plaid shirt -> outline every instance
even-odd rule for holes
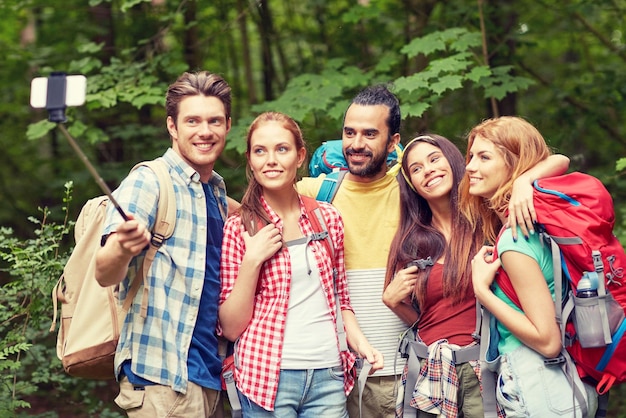
[[[285,327],[288,310],[291,271],[289,251],[284,247],[263,264],[259,279],[260,288],[255,297],[255,308],[249,324],[237,341],[235,354],[236,362],[235,379],[239,390],[252,401],[267,410],[273,410],[278,386]],[[246,248],[241,233],[241,217],[236,215],[229,218],[225,223],[220,270],[222,285],[220,304],[228,298],[236,281]],[[320,202],[321,211],[325,219],[335,252],[335,262],[338,272],[336,285],[342,310],[352,310],[349,298],[344,264],[343,233],[343,223],[337,210],[329,204]],[[336,310],[331,259],[320,241],[310,241],[315,257],[315,264],[319,269],[321,282],[332,318],[336,322]],[[350,372],[356,358],[352,352],[342,352],[341,357],[344,374],[344,388],[347,396],[354,385],[354,378]],[[301,215],[299,219],[299,226],[304,235],[309,236],[314,232],[301,200],[300,202]],[[271,220],[282,232],[283,222],[262,197],[261,202]]]
[[[445,339],[434,342],[428,348],[429,358],[423,363],[418,375],[417,381],[412,392],[411,407],[430,413],[434,416],[450,418],[458,416],[457,392],[459,387],[459,383],[455,365],[451,351],[459,346],[449,345]],[[403,371],[402,381],[396,406],[396,418],[403,418],[404,389],[408,371],[408,364]],[[475,372],[479,376],[479,361],[469,361]]]
[[[453,418],[459,415],[458,395],[459,382],[451,350],[459,346],[447,344],[447,340],[443,339],[432,343],[428,348],[429,357],[422,365],[412,392],[412,398],[410,402],[410,406],[419,410],[427,412],[441,418]],[[402,418],[404,413],[404,394],[408,371],[408,364],[404,367],[396,404],[395,418]],[[479,360],[470,360],[469,363],[479,379],[481,394],[483,389],[481,380],[480,365]],[[505,418],[504,412],[498,404],[497,418]],[[478,344],[474,342],[467,347]]]
[[[143,320],[139,314],[143,290],[138,292],[123,325],[115,359],[116,376],[120,374],[122,361],[132,359],[132,372],[147,380],[170,387],[177,392],[186,393],[188,383],[187,356],[196,320],[205,277],[206,235],[207,213],[205,196],[199,174],[186,163],[172,149],[168,149],[163,158],[168,165],[174,186],[177,211],[177,218],[174,233],[157,252],[147,278],[149,287],[147,317]],[[116,199],[135,219],[151,228],[155,222],[159,190],[157,177],[148,167],[141,167],[128,175],[113,195]],[[131,281],[135,276],[140,277],[144,252],[130,262],[128,274],[119,286],[119,303],[123,304]],[[226,192],[223,179],[214,171],[210,183],[219,205],[223,220],[227,213]],[[108,205],[103,236],[113,232],[122,219],[112,205]]]

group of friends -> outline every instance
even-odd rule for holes
[[[221,399],[219,337],[234,342],[235,382],[244,417],[388,418],[403,415],[402,384],[407,365],[397,355],[399,335],[411,326],[418,330],[415,337],[428,348],[410,402],[419,417],[484,417],[478,357],[457,365],[453,352],[479,344],[475,336],[477,300],[497,318],[500,360],[495,395],[501,417],[556,416],[579,409],[567,393],[546,400],[545,383],[567,389],[568,377],[543,362],[562,353],[559,327],[554,319],[552,259],[533,229],[532,181],[566,172],[570,159],[552,153],[539,131],[523,118],[506,116],[485,120],[469,131],[466,156],[448,139],[433,133],[424,133],[407,142],[398,158],[399,174],[388,170],[387,157],[400,142],[401,113],[398,99],[383,85],[368,87],[356,95],[345,112],[342,131],[343,152],[349,168],[332,203],[318,202],[334,252],[313,237],[315,232],[302,196],[316,197],[324,177],[298,179],[308,153],[300,126],[285,113],[263,112],[251,123],[246,137],[247,187],[240,204],[227,196],[224,180],[213,170],[231,127],[231,88],[217,73],[183,73],[166,91],[166,114],[171,146],[161,158],[168,164],[176,195],[177,217],[175,232],[158,250],[147,278],[149,288],[147,313],[135,302],[125,318],[114,362],[121,390],[115,401],[131,417],[211,417]],[[102,286],[116,285],[121,303],[133,279],[138,276],[156,217],[159,189],[157,177],[147,166],[132,171],[114,192],[115,199],[133,216],[125,222],[116,211],[109,209],[95,275]],[[499,268],[505,269],[522,304],[520,309],[492,283]],[[355,385],[357,357],[373,366],[360,395]],[[349,350],[342,349],[339,314]],[[593,388],[589,387],[588,409],[593,417]],[[492,251],[497,241],[498,257]]]

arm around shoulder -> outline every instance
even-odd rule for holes
[[[299,194],[315,198],[320,188],[322,180],[318,177],[304,177],[296,183],[296,188]]]
[[[570,160],[567,156],[560,154],[554,154],[543,160],[527,171],[520,177],[525,176],[524,180],[520,180],[531,184],[537,179],[561,175],[568,171]]]
[[[226,197],[226,198],[228,206],[228,216],[229,216],[235,213],[241,206],[240,202],[234,199],[229,196]]]

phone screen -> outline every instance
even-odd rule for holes
[[[74,107],[83,105],[85,101],[86,91],[86,77],[83,75],[68,75],[66,78],[66,92],[65,105]],[[30,103],[33,108],[45,108],[47,103],[48,87],[48,77],[39,77],[33,79],[31,83],[31,90]]]

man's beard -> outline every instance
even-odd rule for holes
[[[344,156],[348,162],[349,172],[353,175],[368,178],[374,177],[380,173],[386,165],[387,154],[383,152],[376,155],[368,151],[364,151],[360,153],[355,152],[352,148],[349,148],[344,151]],[[355,166],[351,164],[349,158],[346,157],[351,154],[363,154],[372,158],[365,166]]]

